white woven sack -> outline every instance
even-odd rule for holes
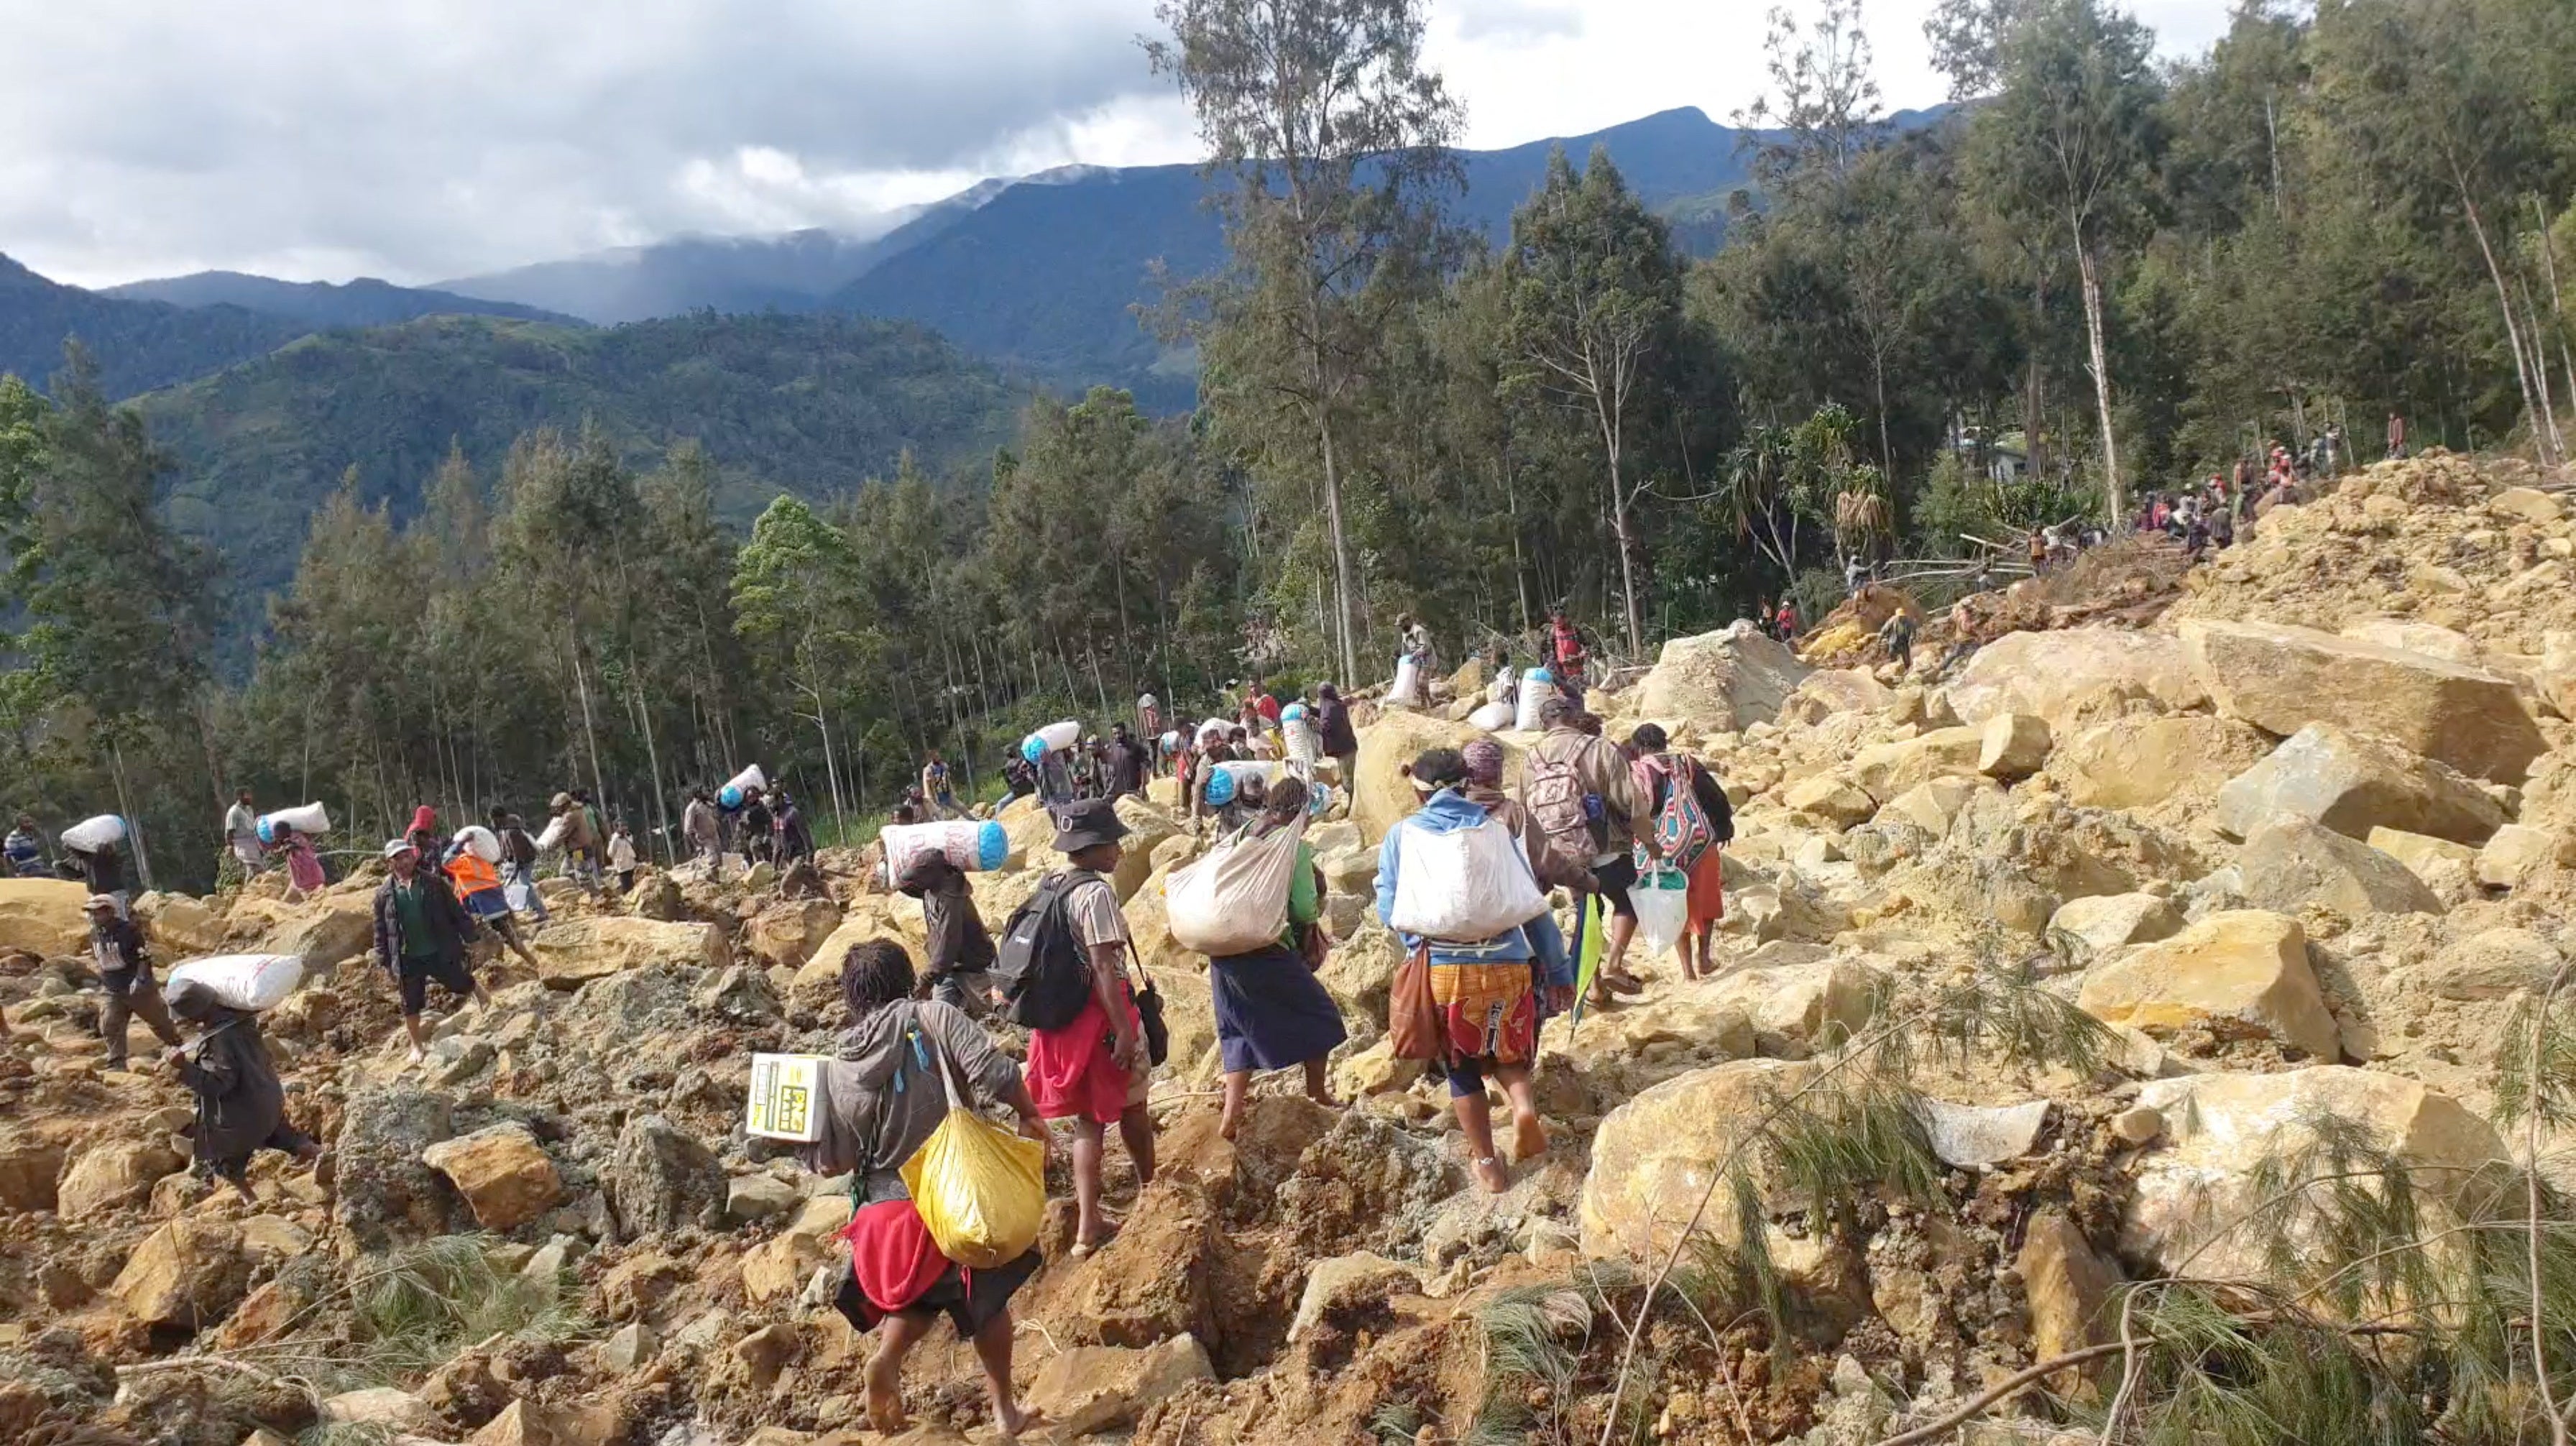
[[[59,838],[64,847],[85,852],[93,852],[123,841],[126,835],[126,825],[122,818],[112,814],[91,817],[64,829]]]
[[[498,839],[489,829],[479,825],[469,825],[456,832],[455,841],[463,844],[478,859],[486,863],[497,863],[501,861],[502,851]]]
[[[1474,943],[1495,937],[1546,912],[1547,903],[1512,832],[1489,819],[1471,827],[1436,833],[1409,822],[1400,826],[1397,886],[1389,923],[1396,931],[1429,939]]]
[[[1511,729],[1517,718],[1513,703],[1498,701],[1482,705],[1469,715],[1469,723],[1485,732],[1499,732]]]
[[[1287,926],[1287,909],[1303,826],[1277,829],[1261,837],[1236,836],[1166,880],[1167,926],[1175,941],[1188,949],[1217,958],[1252,952],[1277,942]]]
[[[219,956],[184,962],[171,969],[164,988],[189,980],[208,988],[225,1007],[255,1012],[271,1009],[291,995],[303,976],[303,961],[296,955],[259,954]]]

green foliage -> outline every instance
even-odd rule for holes
[[[386,1381],[404,1379],[440,1366],[463,1348],[494,1337],[557,1344],[579,1339],[591,1326],[559,1279],[533,1278],[494,1266],[488,1251],[494,1241],[481,1235],[438,1236],[398,1250],[356,1299],[355,1328],[367,1369]]]

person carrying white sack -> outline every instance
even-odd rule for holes
[[[1437,1036],[1435,1061],[1447,1074],[1451,1098],[1479,1185],[1495,1194],[1510,1188],[1510,1175],[1498,1158],[1484,1082],[1489,1073],[1503,1086],[1515,1119],[1515,1158],[1526,1162],[1548,1147],[1530,1079],[1542,1018],[1570,1006],[1576,974],[1562,934],[1513,831],[1464,794],[1470,769],[1456,749],[1433,748],[1414,760],[1410,773],[1415,788],[1429,793],[1422,808],[1399,823],[1382,844],[1376,888],[1376,912],[1425,968]],[[1419,905],[1402,887],[1409,844],[1480,828],[1497,829],[1503,854],[1522,878],[1496,881],[1481,892],[1494,895],[1513,883],[1533,905],[1525,921],[1475,939],[1429,936],[1408,930],[1405,906]],[[1472,901],[1434,897],[1426,902],[1436,909]]]

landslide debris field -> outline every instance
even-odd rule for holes
[[[1333,1068],[1339,1113],[1268,1077],[1237,1141],[1218,1138],[1214,1031],[1203,970],[1162,928],[1161,877],[1197,852],[1164,783],[1119,809],[1135,831],[1115,885],[1173,1019],[1172,1061],[1155,1082],[1164,1172],[1141,1192],[1111,1150],[1115,1242],[1073,1262],[1069,1201],[1052,1202],[1043,1273],[1018,1297],[1020,1382],[1054,1436],[1178,1443],[2093,1440],[2115,1396],[2114,1439],[2548,1440],[2530,1373],[2534,1314],[2553,1371],[2576,1304],[2528,1275],[2576,1282],[2552,1156],[2573,1046],[2530,1010],[2576,947],[2576,530],[2527,467],[2437,455],[2364,470],[2189,571],[2166,559],[2118,597],[2071,597],[2066,579],[2022,584],[1926,629],[1911,678],[1840,639],[1854,666],[1815,669],[1748,627],[1673,642],[1641,681],[1591,700],[1616,737],[1651,719],[1711,766],[1738,806],[1716,976],[1686,984],[1672,958],[1635,960],[1645,993],[1546,1030],[1538,1093],[1554,1142],[1497,1197],[1472,1185],[1441,1083],[1382,1042],[1396,946],[1369,909],[1377,842],[1413,800],[1396,768],[1425,746],[1470,738],[1463,701],[1369,720],[1347,816],[1316,830],[1338,944],[1322,975],[1352,1026]],[[228,900],[149,895],[136,904],[161,961],[246,948],[302,955],[306,985],[266,1019],[296,1124],[331,1147],[324,1171],[263,1155],[251,1207],[185,1172],[189,1097],[167,1074],[104,1072],[76,885],[0,881],[0,1440],[93,1446],[428,1440],[514,1446],[863,1442],[859,1337],[816,1290],[848,1200],[739,1127],[752,1052],[829,1050],[841,953],[872,935],[922,942],[918,905],[863,890],[855,857],[825,855],[834,898],[786,900],[770,884],[653,873],[607,910],[558,892],[533,973],[508,956],[488,968],[495,1003],[440,1018],[427,1064],[406,1061],[389,982],[369,961],[371,876],[289,903],[275,873]],[[908,1365],[909,1441],[990,1438],[974,1356],[941,1325]],[[995,925],[1060,861],[1025,803],[1003,813],[1018,852],[973,891]]]

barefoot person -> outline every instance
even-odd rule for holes
[[[1107,874],[1117,869],[1127,829],[1108,800],[1083,800],[1061,808],[1054,848],[1071,863],[1041,883],[1034,926],[1047,973],[1079,971],[1088,995],[1068,1024],[1031,1030],[1025,1070],[1028,1088],[1044,1118],[1071,1120],[1074,1136],[1071,1153],[1077,1213],[1074,1259],[1088,1258],[1113,1233],[1101,1204],[1105,1130],[1114,1123],[1128,1151],[1140,1189],[1155,1176],[1155,1133],[1147,1105],[1151,1066],[1142,1020],[1126,967],[1131,939]],[[1015,915],[1011,938],[1025,920]]]
[[[320,1145],[285,1122],[283,1089],[253,1013],[225,1006],[207,985],[184,977],[172,984],[167,1001],[172,1014],[196,1027],[196,1034],[183,1046],[172,1046],[164,1056],[196,1098],[195,1167],[200,1173],[229,1182],[245,1204],[257,1203],[245,1179],[250,1161],[260,1149],[274,1149],[309,1163],[320,1155]]]
[[[1422,951],[1427,959],[1432,996],[1440,1017],[1442,1054],[1453,1104],[1477,1179],[1491,1193],[1508,1189],[1511,1180],[1496,1151],[1485,1082],[1489,1073],[1501,1084],[1513,1110],[1516,1159],[1526,1160],[1544,1152],[1547,1142],[1530,1079],[1543,1003],[1552,1010],[1570,1006],[1574,975],[1554,916],[1543,911],[1527,922],[1483,940],[1447,940],[1400,934],[1407,951]],[[1407,839],[1492,824],[1485,811],[1463,794],[1469,768],[1457,749],[1435,748],[1420,754],[1411,769],[1414,786],[1430,791],[1423,807],[1391,830],[1381,849],[1375,905],[1381,922],[1392,923]]]
[[[421,1022],[429,984],[434,981],[451,993],[489,1004],[489,995],[473,976],[467,960],[468,947],[479,932],[443,875],[422,866],[418,850],[406,839],[394,839],[384,846],[391,874],[374,899],[375,942],[380,964],[396,977],[412,1063],[426,1059],[426,1041]]]
[[[1732,810],[1721,785],[1694,756],[1671,749],[1665,729],[1651,722],[1638,725],[1631,735],[1631,747],[1638,754],[1642,780],[1652,781],[1652,796],[1646,801],[1650,818],[1688,820],[1675,828],[1689,857],[1673,861],[1687,866],[1686,927],[1678,944],[1685,980],[1695,980],[1714,971],[1710,951],[1711,934],[1723,917],[1722,846],[1733,839]]]
[[[1018,1405],[1013,1390],[1013,1324],[1008,1301],[1042,1263],[1035,1249],[996,1269],[970,1270],[940,1255],[903,1182],[901,1168],[937,1130],[949,1107],[938,1071],[944,1069],[966,1097],[1011,1109],[1025,1136],[1045,1144],[1049,1135],[1015,1066],[964,1013],[944,1003],[920,999],[910,957],[892,940],[872,940],[850,947],[841,964],[842,993],[851,1023],[835,1040],[834,1057],[823,1068],[822,1138],[800,1151],[807,1166],[825,1175],[849,1174],[855,1213],[847,1233],[854,1270],[837,1303],[857,1330],[878,1329],[877,1349],[865,1369],[866,1404],[871,1427],[889,1435],[906,1430],[900,1389],[904,1357],[945,1313],[959,1337],[971,1341],[984,1372],[997,1427],[1006,1439],[1034,1424],[1037,1414]]]
[[[1219,1133],[1228,1140],[1235,1138],[1253,1072],[1300,1067],[1307,1097],[1328,1107],[1339,1108],[1326,1086],[1327,1057],[1348,1037],[1338,1006],[1312,972],[1323,956],[1319,875],[1311,845],[1298,841],[1287,901],[1287,926],[1279,939],[1263,949],[1209,960],[1215,1020],[1224,1071],[1224,1102]],[[1307,811],[1307,791],[1301,780],[1288,776],[1269,788],[1266,806],[1245,837],[1258,837],[1301,826]]]

